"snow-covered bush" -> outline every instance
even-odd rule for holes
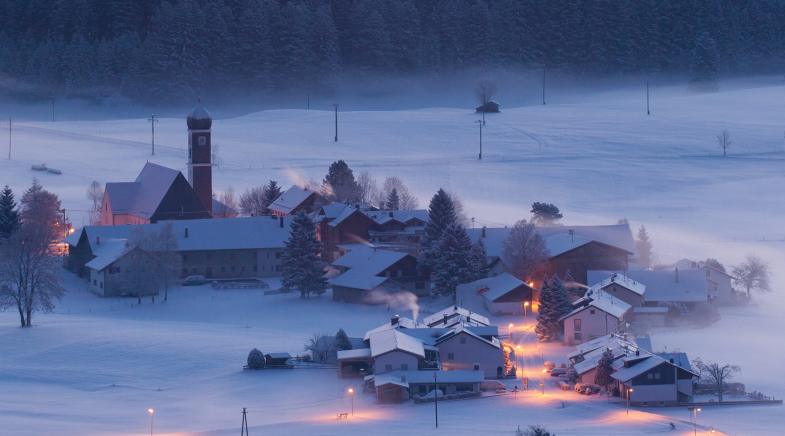
[[[247,360],[247,367],[250,369],[263,369],[265,365],[265,358],[263,353],[259,349],[253,348],[249,353]]]

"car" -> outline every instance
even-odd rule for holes
[[[567,371],[567,368],[563,368],[559,367],[551,370],[551,376],[554,377],[565,375]]]
[[[556,364],[554,362],[550,361],[545,361],[544,363],[544,367],[548,373],[549,372],[552,371],[556,366]]]
[[[200,275],[192,275],[187,277],[182,281],[182,285],[185,286],[197,286],[202,285],[208,283],[208,281],[204,276]]]

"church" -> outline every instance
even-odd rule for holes
[[[104,226],[134,224],[148,224],[163,220],[201,219],[213,217],[215,211],[224,211],[228,208],[213,198],[212,187],[212,166],[211,135],[212,119],[208,111],[202,106],[198,104],[187,117],[188,135],[188,179],[179,171],[148,162],[133,182],[112,182],[106,184],[102,205],[99,224]]]

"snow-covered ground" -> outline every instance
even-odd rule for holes
[[[527,216],[532,201],[551,201],[563,208],[566,223],[608,223],[623,217],[649,228],[659,260],[714,257],[732,265],[753,252],[768,260],[774,271],[775,294],[757,296],[753,306],[723,310],[721,322],[703,329],[653,332],[654,347],[685,350],[692,356],[742,365],[740,382],[781,399],[785,394],[780,314],[785,310],[785,241],[783,183],[785,179],[785,84],[763,86],[726,86],[715,94],[691,94],[680,87],[654,89],[653,115],[646,116],[641,93],[627,90],[584,96],[575,103],[513,108],[487,118],[482,161],[478,161],[478,117],[470,111],[452,108],[340,113],[340,142],[333,143],[331,111],[279,110],[226,119],[216,112],[213,133],[222,164],[213,175],[217,191],[232,186],[237,192],[273,177],[284,183],[305,179],[321,180],[330,162],[343,157],[356,171],[367,170],[379,178],[400,175],[420,198],[423,206],[439,186],[458,194],[476,225],[504,225]],[[304,300],[291,296],[263,296],[257,291],[214,291],[205,287],[176,290],[166,304],[97,298],[85,292],[83,283],[65,274],[71,292],[53,314],[37,315],[33,329],[18,329],[13,312],[0,313],[0,433],[18,435],[61,434],[143,434],[150,429],[146,408],[156,407],[156,429],[169,433],[237,434],[241,407],[247,407],[253,434],[435,434],[431,405],[377,406],[369,396],[357,396],[358,418],[338,423],[334,415],[351,407],[344,393],[347,383],[328,370],[242,372],[240,368],[249,350],[300,352],[310,334],[344,329],[356,336],[390,316],[386,308],[336,304],[326,298]],[[12,160],[0,160],[0,184],[9,183],[19,194],[35,177],[61,197],[74,224],[82,224],[88,204],[84,193],[90,181],[132,180],[147,160],[185,170],[185,119],[164,119],[156,126],[157,154],[149,156],[149,123],[141,118],[130,120],[52,123],[17,120],[14,126]],[[681,435],[691,432],[688,412],[677,408],[625,414],[623,406],[549,389],[545,396],[526,394],[440,404],[440,431],[455,434],[512,434],[515,426],[542,423],[558,434],[632,434],[668,432],[668,422],[675,422]],[[783,407],[704,408],[698,423],[732,434],[776,434],[785,423]],[[714,136],[729,129],[733,142],[728,158],[722,158]],[[43,162],[64,172],[60,176],[30,172],[30,165]]]

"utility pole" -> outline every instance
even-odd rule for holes
[[[546,96],[545,85],[546,73],[546,69],[547,68],[543,67],[542,82],[542,105],[546,105]]]
[[[151,122],[151,149],[152,147],[151,155],[155,155],[155,125],[158,121],[155,114],[152,114],[150,118],[148,118],[148,121]]]
[[[242,436],[249,436],[247,419],[247,415],[246,408],[243,408],[242,411],[241,435]]]
[[[53,123],[55,120],[55,98],[53,93],[51,96],[51,117]]]
[[[9,117],[9,127],[8,146],[8,160],[11,160],[12,137],[12,119],[13,118]]]
[[[440,391],[439,392],[437,381],[437,375],[435,371],[433,375],[434,383],[434,404],[435,422],[435,426],[438,430],[438,395]]]
[[[307,95],[307,104],[306,106],[307,110],[310,110],[310,95]]]
[[[480,120],[475,121],[475,123],[479,125],[479,133],[480,131],[479,140],[479,153],[478,160],[482,160],[482,144],[483,146],[482,138],[482,134],[484,122]]]
[[[647,80],[646,83],[646,99],[647,115],[650,115],[650,95],[649,84],[649,80]]]
[[[335,133],[334,142],[338,142],[338,104],[333,104],[334,108],[335,128]]]
[[[482,111],[482,125],[485,125],[486,123],[485,117],[486,111],[486,107],[484,107]]]

